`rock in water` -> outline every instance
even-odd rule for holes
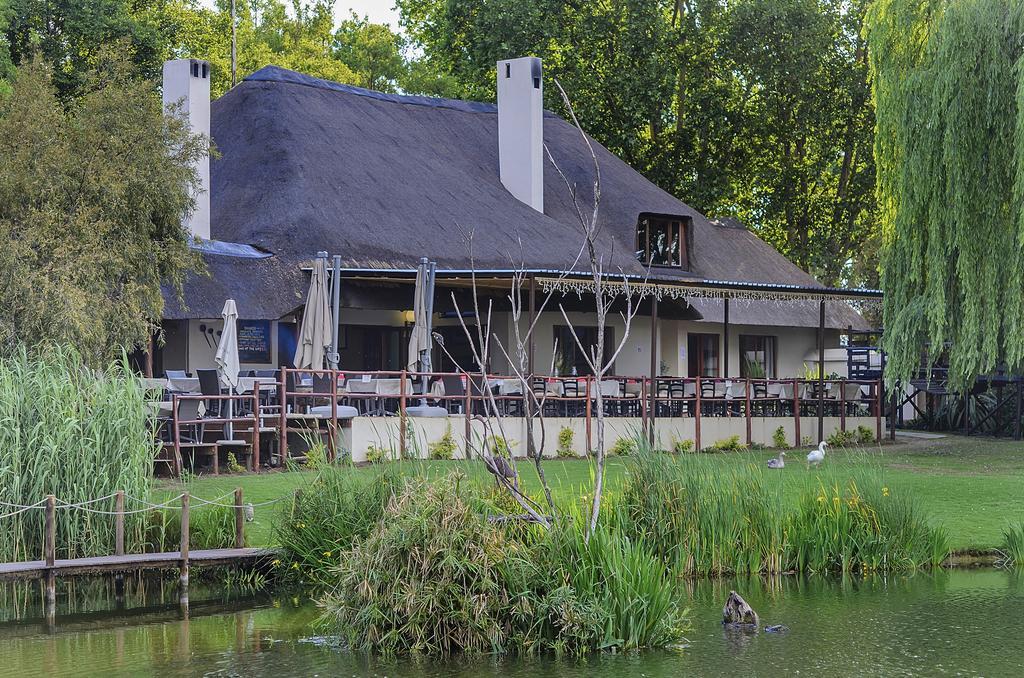
[[[739,624],[757,626],[759,623],[758,615],[741,596],[734,591],[731,590],[723,609],[723,624]]]

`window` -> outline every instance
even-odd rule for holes
[[[641,216],[637,228],[637,259],[643,263],[652,266],[668,266],[688,268],[688,255],[686,243],[686,225],[683,219],[646,216]]]
[[[581,351],[572,332],[568,326],[554,326],[553,331],[556,351],[554,364],[556,375],[561,376],[584,375],[591,375],[592,371],[587,362],[585,354]],[[597,327],[575,327],[576,334],[584,347],[588,349],[597,344]],[[614,352],[614,328],[606,327],[604,341],[604,359],[606,363]]]
[[[688,338],[688,376],[693,377],[719,377],[719,335],[711,334],[689,333]]]
[[[776,377],[776,336],[739,335],[740,364],[740,377],[758,379]]]

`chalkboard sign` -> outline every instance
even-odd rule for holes
[[[270,320],[238,320],[237,325],[237,334],[239,358],[239,362],[258,363],[271,363],[271,357]]]

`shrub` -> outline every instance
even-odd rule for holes
[[[681,440],[675,440],[673,444],[673,451],[677,454],[683,454],[692,452],[694,448],[694,441],[689,439],[685,439]]]
[[[573,449],[574,433],[570,427],[563,427],[559,432],[558,437],[557,456],[561,458],[571,458],[577,456]]]
[[[740,442],[740,438],[739,435],[735,435],[723,440],[717,441],[704,450],[708,452],[717,452],[740,451],[746,449],[746,445]]]
[[[547,650],[577,654],[605,648],[625,649],[679,641],[682,614],[675,605],[674,584],[662,563],[639,544],[604,530],[585,542],[577,522],[571,522],[545,534],[533,529],[526,540],[511,539],[506,531],[489,524],[473,507],[475,501],[461,475],[452,474],[436,482],[412,481],[390,502],[380,520],[365,539],[355,542],[333,571],[337,582],[323,602],[326,611],[321,622],[333,632],[343,633],[353,649],[370,649],[387,654],[419,653],[442,656],[458,653],[508,652],[531,653]]]
[[[491,441],[491,451],[494,456],[499,456],[511,459],[512,457],[512,449],[516,443],[514,440],[507,440],[506,438],[499,436],[494,436]]]
[[[637,441],[635,437],[623,437],[616,440],[615,444],[606,452],[610,456],[629,456],[636,453],[637,449]]]
[[[857,436],[855,432],[849,431],[836,430],[828,436],[826,441],[829,446],[834,447],[847,447],[853,445],[856,441]]]
[[[22,350],[0,359],[0,501],[15,505],[33,505],[51,494],[70,504],[107,497],[120,489],[133,498],[149,499],[154,455],[158,448],[152,433],[146,394],[125,362],[113,364],[100,371],[89,369],[79,354],[71,348],[51,347],[34,355]],[[80,510],[61,510],[56,523],[57,558],[70,558],[113,553],[115,529],[111,516]],[[44,510],[28,510],[5,518],[0,535],[0,561],[36,560],[43,551]],[[125,545],[130,551],[142,547],[146,518],[138,513],[125,516]],[[114,510],[113,496],[88,508],[101,511]]]
[[[445,434],[441,438],[434,442],[428,444],[428,455],[431,460],[449,460],[453,459],[457,446],[452,431],[450,422],[448,423]]]
[[[326,467],[296,492],[292,501],[275,522],[275,538],[282,548],[281,559],[285,573],[304,578],[316,586],[332,580],[328,575],[330,568],[334,566],[341,551],[349,547],[353,541],[366,536],[383,514],[386,505],[403,481],[403,472],[409,466],[384,465],[377,470],[357,469],[346,467]]]
[[[371,442],[367,447],[366,454],[366,461],[370,464],[375,464],[390,460],[391,456],[390,450],[380,445]]]
[[[862,445],[866,445],[875,442],[875,432],[868,427],[863,425],[859,425],[856,430],[857,442]]]
[[[229,451],[227,457],[227,463],[228,471],[233,474],[244,473],[247,469],[239,463],[235,454]]]
[[[772,437],[773,447],[780,449],[789,449],[790,447],[786,433],[783,426],[779,426],[773,433]]]

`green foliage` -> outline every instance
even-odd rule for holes
[[[476,502],[463,478],[455,473],[436,482],[412,482],[391,501],[381,519],[368,536],[343,554],[335,571],[336,582],[324,602],[326,611],[322,623],[332,632],[342,633],[354,649],[369,649],[386,654],[421,654],[444,656],[460,653],[510,652],[529,653],[552,650],[576,655],[600,649],[630,649],[679,641],[682,615],[675,604],[674,585],[663,565],[641,545],[603,530],[586,542],[577,523],[543,534],[532,530],[525,540],[512,539],[506,531],[490,525],[473,507]]]
[[[229,451],[227,457],[227,463],[228,471],[233,474],[243,473],[247,470],[239,463],[235,454]]]
[[[109,58],[89,78],[86,90],[74,106],[65,109],[57,100],[47,67],[37,61],[19,67],[10,96],[0,99],[0,225],[0,355],[19,344],[64,343],[75,346],[88,363],[99,367],[120,354],[121,349],[145,345],[154,330],[153,319],[161,317],[163,306],[162,285],[179,286],[187,273],[202,265],[200,259],[189,248],[181,216],[194,205],[190,192],[198,181],[192,162],[209,152],[209,140],[192,135],[183,119],[167,117],[150,84],[130,80],[128,63],[105,52]]]
[[[689,439],[678,439],[673,442],[673,452],[677,454],[683,454],[692,452],[694,449],[694,441]]]
[[[1018,522],[1013,524],[1007,525],[1003,532],[1003,545],[1002,549],[1005,558],[1008,563],[1019,567],[1024,565],[1024,522]]]
[[[572,428],[568,427],[564,427],[560,429],[558,437],[557,456],[563,458],[571,458],[577,456],[573,449],[574,435]]]
[[[367,446],[366,455],[366,462],[372,464],[377,464],[382,462],[391,460],[393,456],[390,449],[375,443],[371,443]]]
[[[941,354],[948,356],[950,384],[959,391],[970,387],[976,377],[1005,362],[1011,370],[1024,366],[1024,71],[1021,67],[1024,47],[1019,38],[1024,29],[1024,4],[1002,0],[876,0],[866,20],[877,123],[875,150],[880,217],[883,229],[882,284],[885,291],[883,345],[887,353],[887,376],[906,381],[920,367],[922,349],[930,344],[929,361]]]
[[[720,440],[705,448],[704,452],[731,452],[744,450],[748,447],[740,441],[740,435],[733,435],[726,439]]]
[[[609,456],[629,456],[636,453],[637,447],[637,439],[633,436],[622,437],[617,439],[614,444],[606,453]]]
[[[633,458],[620,496],[610,508],[612,526],[643,542],[677,572],[684,575],[767,574],[793,570],[803,572],[888,570],[905,570],[939,565],[950,551],[945,531],[932,527],[911,498],[894,496],[874,471],[857,471],[847,480],[811,480],[801,489],[796,507],[784,500],[781,485],[767,482],[761,464],[740,464],[726,473],[708,458],[695,455],[675,459],[643,449]]]
[[[779,449],[789,449],[790,447],[786,433],[783,426],[779,426],[774,430],[772,437],[773,447]]]
[[[829,446],[838,448],[850,446],[857,442],[857,433],[854,431],[843,431],[838,429],[828,436],[826,441]]]
[[[229,507],[206,505],[196,502],[190,505],[189,534],[189,547],[196,550],[205,549],[233,548],[235,543],[235,526],[234,509]],[[145,548],[140,550],[155,552],[171,552],[178,551],[181,545],[181,510],[168,508],[145,514]]]
[[[457,445],[453,435],[450,422],[449,422],[444,435],[436,441],[428,444],[428,455],[430,459],[437,460],[452,460],[457,449]]]
[[[863,445],[870,444],[875,442],[875,431],[864,425],[859,425],[856,430],[857,440],[858,444]]]
[[[513,458],[512,452],[512,448],[516,445],[516,441],[507,439],[500,436],[494,436],[491,441],[491,453],[495,456],[499,456],[511,459]]]
[[[104,50],[114,44],[128,57],[133,76],[148,79],[159,78],[161,71],[165,38],[158,26],[137,9],[140,3],[125,0],[0,0],[0,49],[17,65],[29,64],[38,54],[54,74],[54,84],[61,99],[68,102],[89,90],[95,66],[104,59]],[[4,61],[4,54],[0,53],[0,67]]]
[[[87,368],[81,356],[70,348],[50,347],[33,355],[22,349],[5,358],[0,357],[0,501],[13,505],[33,505],[53,493],[61,502],[74,503],[100,498],[122,490],[128,495],[145,500],[149,496],[155,445],[148,423],[147,397],[125,363],[110,364],[101,372]],[[59,509],[56,524],[56,543],[58,558],[110,554],[114,545],[114,519],[110,516],[79,510]],[[39,559],[42,549],[44,511],[30,510],[6,517],[0,530],[0,558],[5,562]],[[140,513],[125,517],[125,548],[141,550],[145,520]],[[112,497],[88,508],[112,512],[116,500]]]
[[[493,101],[495,61],[529,54],[545,60],[545,107],[566,113],[552,79],[559,78],[588,132],[659,186],[708,213],[738,217],[803,268],[814,271],[830,284],[850,279],[876,284],[876,247],[862,247],[875,234],[874,165],[871,149],[874,122],[867,81],[866,50],[859,30],[865,2],[842,3],[819,0],[713,0],[697,3],[560,3],[547,0],[398,0],[402,26],[429,65],[456,83],[459,96]]]
[[[392,495],[400,488],[403,481],[403,470],[396,464],[389,464],[373,470],[360,470],[350,467],[325,467],[314,478],[296,491],[292,502],[282,513],[275,525],[275,538],[282,548],[282,568],[284,573],[319,586],[332,581],[329,570],[336,565],[341,552],[357,540],[365,537],[380,519]]]

